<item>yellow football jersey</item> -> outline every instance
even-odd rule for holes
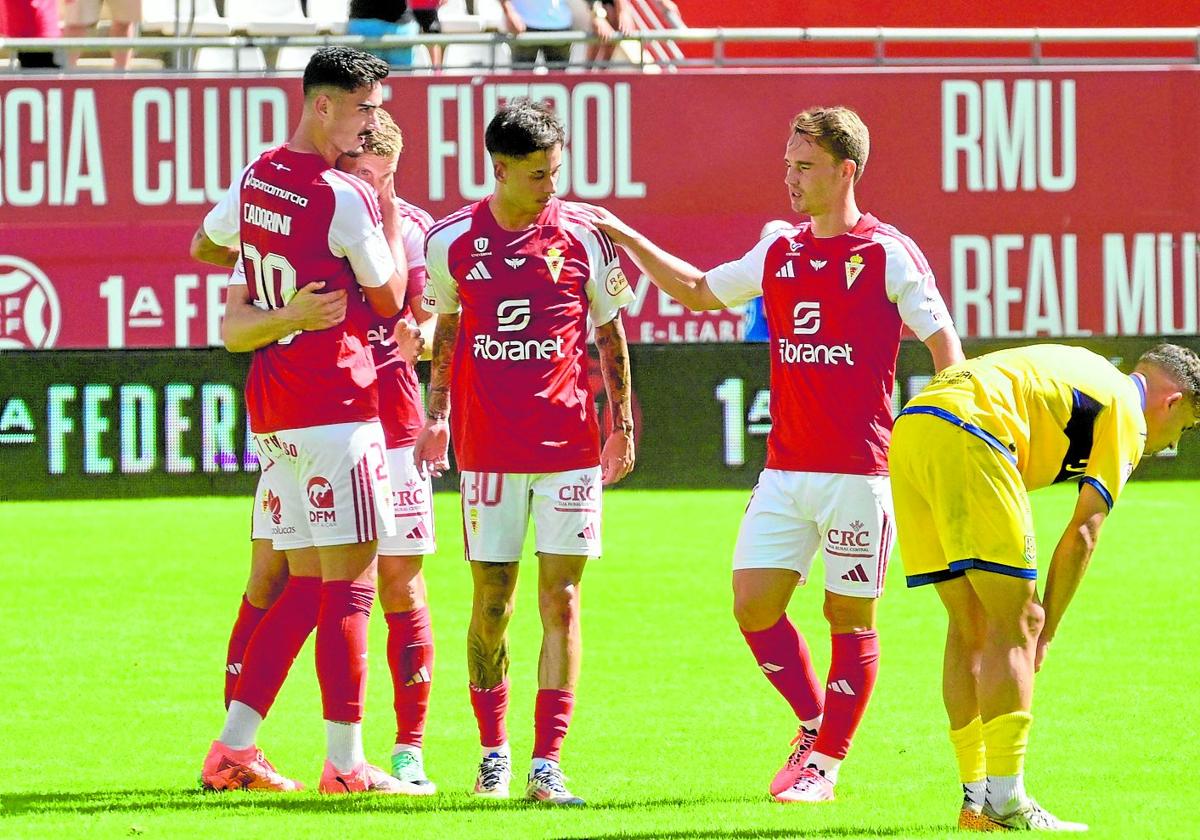
[[[992,352],[940,372],[904,409],[904,413],[935,414],[987,440],[1014,462],[1028,491],[1061,481],[1078,480],[1092,484],[1112,507],[1145,448],[1144,383],[1140,377],[1123,374],[1103,357],[1082,348],[1045,344]]]

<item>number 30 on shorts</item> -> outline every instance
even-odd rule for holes
[[[504,475],[499,473],[474,472],[468,482],[464,484],[462,491],[467,505],[481,505],[487,507],[493,507],[499,504],[502,497]]]

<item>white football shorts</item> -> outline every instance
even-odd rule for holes
[[[285,530],[272,540],[276,550],[313,546],[319,547],[367,542],[395,534],[395,519],[391,502],[392,494],[382,428],[377,421],[327,425],[255,435],[261,462],[276,462],[263,474],[270,477],[268,490],[280,498],[281,526]]]
[[[387,458],[392,488],[393,511],[396,522],[396,533],[392,536],[380,536],[378,551],[379,555],[398,556],[417,556],[431,554],[436,550],[432,497],[432,479],[420,475],[413,460],[413,446],[387,449]]]
[[[733,558],[733,569],[791,569],[800,575],[802,584],[807,582],[815,553],[820,549],[824,559],[826,590],[835,594],[876,599],[881,595],[889,557],[895,542],[894,514],[888,477],[789,471],[764,469],[759,478],[741,522]]]
[[[601,554],[601,469],[596,466],[577,470],[540,474],[493,473],[462,471],[460,486],[467,560],[487,562],[515,562],[521,558],[528,523],[532,513],[535,531],[535,550],[540,553],[597,557]]]
[[[265,539],[272,541],[275,550],[283,550],[312,546],[306,533],[297,535],[297,521],[305,512],[295,505],[298,499],[291,495],[293,509],[285,510],[279,482],[285,477],[286,470],[279,468],[278,463],[259,452],[260,476],[256,490],[252,514],[251,540]]]

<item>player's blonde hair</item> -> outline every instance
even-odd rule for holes
[[[363,153],[375,155],[389,159],[399,156],[403,148],[403,139],[401,131],[388,112],[379,108],[376,112],[378,128],[370,132],[365,139],[363,145]]]
[[[809,137],[837,160],[853,160],[857,166],[854,177],[855,184],[861,178],[869,155],[870,142],[868,129],[855,111],[842,106],[808,108],[792,120],[792,132]]]
[[[1141,356],[1137,362],[1138,366],[1151,365],[1166,373],[1180,388],[1190,400],[1194,413],[1200,416],[1200,356],[1194,351],[1176,344],[1162,343],[1155,346]]]

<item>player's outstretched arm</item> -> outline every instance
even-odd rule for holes
[[[449,467],[448,450],[449,446],[450,374],[460,317],[460,313],[444,314],[438,316],[433,338],[431,377],[426,403],[426,423],[415,441],[413,456],[415,465],[422,476],[428,475],[439,476]]]
[[[711,291],[703,272],[688,262],[662,249],[646,237],[631,228],[607,210],[595,208],[598,216],[595,225],[626,250],[638,266],[658,288],[693,311],[723,310],[727,306]]]
[[[199,261],[227,268],[233,268],[240,256],[239,248],[232,248],[217,244],[210,239],[202,225],[195,233],[190,248],[190,256]]]
[[[602,481],[605,485],[614,484],[624,478],[634,468],[635,452],[631,381],[628,348],[619,312],[611,321],[595,328],[595,339],[609,403],[614,419],[614,428],[604,445],[601,455]]]
[[[343,320],[346,314],[347,298],[345,289],[323,294],[324,282],[313,282],[300,289],[283,308],[275,309],[260,309],[251,302],[247,286],[233,283],[228,287],[226,305],[221,327],[222,340],[229,352],[248,352],[264,347],[299,331],[315,331],[335,326]]]
[[[960,363],[965,360],[959,336],[953,326],[948,326],[931,335],[925,339],[924,343],[930,351],[936,372]]]
[[[1101,527],[1109,511],[1108,504],[1097,489],[1090,484],[1083,482],[1071,521],[1055,549],[1047,575],[1043,601],[1045,620],[1037,646],[1035,669],[1040,669],[1049,644],[1053,639],[1069,604],[1079,586],[1096,545]]]

